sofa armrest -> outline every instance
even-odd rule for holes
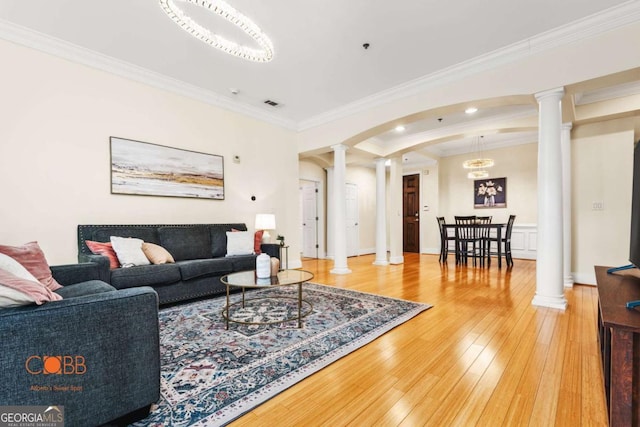
[[[158,309],[157,293],[147,286],[73,298],[44,304],[40,306],[25,306],[0,310],[0,335],[3,341],[0,356],[0,370],[4,379],[0,382],[0,405],[64,405],[66,425],[100,425],[153,403],[159,398],[160,372]]]
[[[271,243],[264,243],[262,244],[261,245],[261,250],[264,254],[265,253],[271,257],[275,257],[279,259],[280,259],[280,246],[279,244]]]
[[[91,254],[78,254],[78,261],[80,264],[85,263],[94,263],[98,264],[100,271],[100,280],[110,283],[111,270],[109,258],[105,256],[101,255]]]
[[[86,263],[51,266],[50,269],[55,280],[62,285],[65,286],[87,281],[92,280],[103,280],[103,268],[100,264],[92,262],[84,262]]]

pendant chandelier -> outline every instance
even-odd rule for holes
[[[489,172],[485,170],[475,170],[468,172],[467,177],[470,179],[480,179],[489,177]]]
[[[470,159],[463,162],[463,167],[466,169],[473,169],[466,175],[470,179],[474,179],[485,178],[489,176],[489,172],[483,169],[485,168],[492,167],[494,163],[493,159],[483,157],[483,149],[481,139],[484,136],[477,136],[474,142],[474,146],[475,158]]]
[[[259,62],[270,62],[273,57],[273,46],[271,41],[252,20],[222,0],[159,0],[160,7],[177,25],[194,37],[210,45],[227,53],[247,60]],[[214,33],[205,28],[189,16],[178,4],[189,3],[202,8],[226,20],[237,27],[253,40],[257,44],[256,48],[248,47]]]

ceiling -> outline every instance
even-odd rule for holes
[[[636,0],[460,0],[447,2],[428,0],[335,0],[313,1],[289,0],[226,0],[234,7],[255,21],[273,41],[275,58],[269,63],[254,63],[228,55],[195,39],[175,25],[161,10],[157,0],[119,0],[99,1],[77,0],[0,0],[0,37],[41,48],[83,62],[112,70],[122,70],[156,80],[203,100],[293,129],[300,130],[355,103],[480,56],[503,49]],[[532,97],[530,104],[487,108],[471,116],[458,111],[413,122],[403,133],[385,131],[369,140],[367,144],[385,144],[391,141],[416,141],[416,150],[405,150],[410,155],[445,156],[462,152],[471,144],[463,138],[445,138],[448,129],[455,128],[457,133],[471,122],[536,115],[536,105]],[[247,36],[223,20],[193,5],[185,5],[175,0],[201,24],[234,40],[251,43]],[[487,136],[487,144],[535,142],[535,132],[525,131],[520,134]],[[576,98],[582,102],[614,96],[604,88],[598,88],[599,93],[580,92]],[[632,82],[623,91],[638,91],[639,84]],[[268,99],[279,103],[275,108],[263,103]],[[425,138],[433,141],[425,147]]]

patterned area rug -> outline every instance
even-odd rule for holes
[[[231,323],[227,332],[222,314],[225,298],[216,298],[160,310],[161,380],[161,398],[147,418],[134,425],[139,426],[216,426],[228,423],[301,380],[431,307],[427,305],[322,285],[308,283],[303,286],[304,310],[311,312],[303,319],[303,329],[298,329],[296,321],[267,325],[248,325]],[[297,312],[297,286],[282,286],[247,292],[245,310],[240,304],[232,306],[231,317],[249,321],[272,321],[295,316]],[[231,303],[240,301],[241,294],[233,294]]]

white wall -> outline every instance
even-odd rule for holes
[[[439,216],[445,216],[446,220],[452,222],[455,215],[493,215],[493,222],[507,222],[509,215],[513,214],[517,215],[516,223],[526,224],[537,223],[537,143],[533,143],[492,150],[484,151],[485,156],[494,159],[495,165],[488,169],[491,177],[506,177],[507,195],[507,208],[474,209],[473,203],[474,197],[473,179],[467,179],[467,171],[462,166],[463,161],[470,158],[470,154],[446,157],[440,160],[440,197]]]
[[[0,41],[0,56],[3,60],[0,88],[0,180],[3,207],[0,211],[0,243],[16,245],[38,239],[51,265],[77,262],[76,228],[78,224],[121,223],[193,223],[244,222],[252,230],[255,214],[261,212],[276,213],[277,229],[273,234],[284,234],[290,247],[291,267],[299,264],[298,158],[292,132],[234,113],[83,66],[4,41]],[[225,197],[223,201],[110,194],[110,168],[109,135],[224,156],[225,182]],[[241,164],[231,162],[234,155],[241,156]]]
[[[579,283],[595,284],[594,265],[617,266],[628,264],[632,189],[634,128],[640,120],[636,118],[610,121],[581,126],[572,130],[572,221],[573,251],[572,268],[575,281]],[[593,210],[593,202],[603,202],[604,210]]]

